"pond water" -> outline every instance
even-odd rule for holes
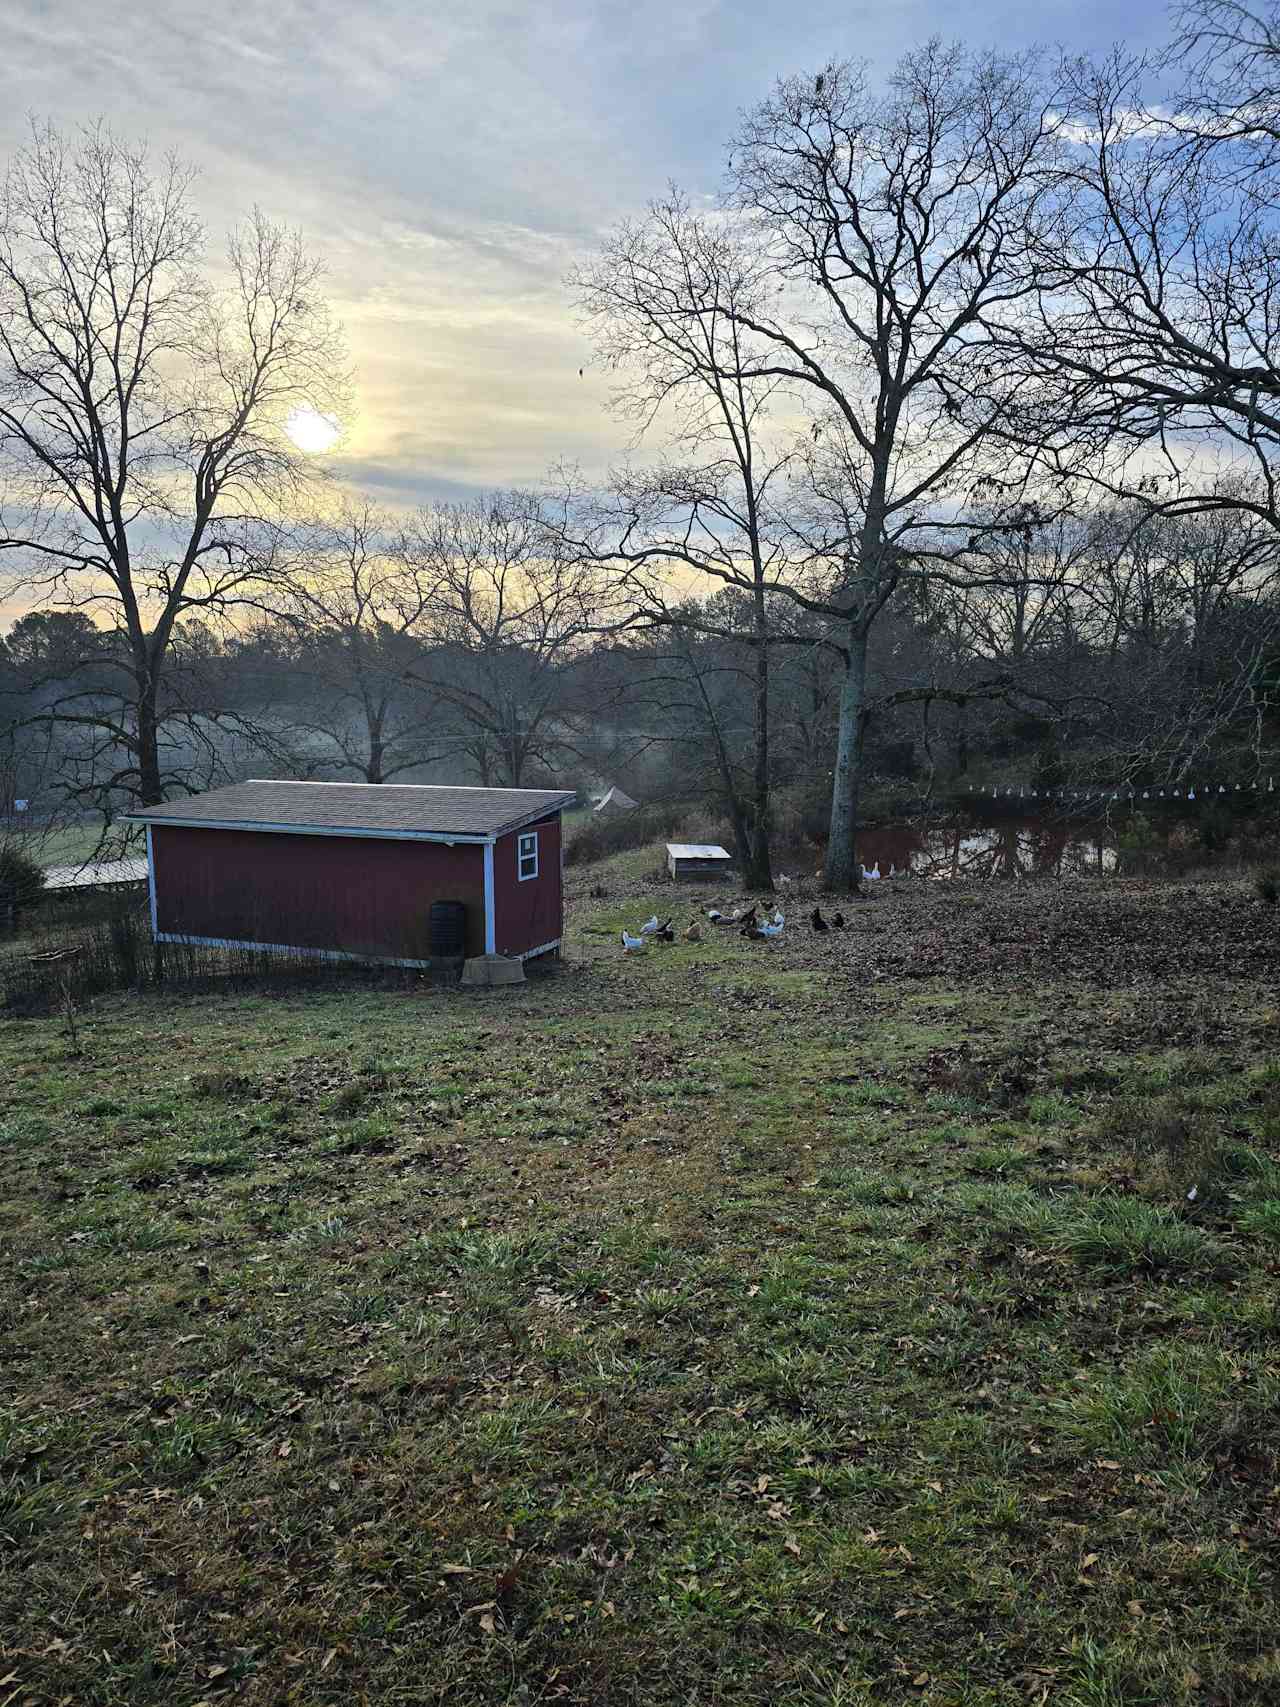
[[[865,868],[878,868],[882,879],[896,873],[940,879],[983,879],[1172,873],[1205,867],[1232,869],[1262,860],[1280,864],[1280,821],[1269,803],[1251,802],[1225,810],[1220,803],[1206,801],[1204,807],[1193,811],[1184,806],[1097,808],[1067,812],[989,808],[965,809],[948,816],[867,827],[858,833],[858,854]]]
[[[1118,827],[1106,823],[1056,822],[1028,817],[989,823],[959,820],[943,824],[893,825],[859,831],[857,846],[861,860],[868,870],[878,866],[882,879],[894,873],[937,878],[982,879],[1115,874],[1119,866]]]

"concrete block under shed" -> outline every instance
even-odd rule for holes
[[[523,961],[496,954],[486,954],[468,959],[464,963],[461,982],[463,986],[484,987],[524,984],[526,979]]]
[[[709,844],[666,844],[668,876],[674,881],[694,879],[723,879],[732,867],[731,855],[721,846]]]

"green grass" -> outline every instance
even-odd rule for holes
[[[625,855],[583,874],[615,893],[575,909],[569,964],[521,991],[473,994],[421,987],[101,1001],[80,1015],[75,1047],[58,1018],[0,1028],[0,1375],[0,1702],[115,1704],[430,1702],[875,1704],[1244,1707],[1280,1690],[1275,1604],[1277,1160],[1280,1098],[1266,980],[1225,991],[1217,1067],[1167,1048],[1168,1013],[1199,998],[1175,979],[1134,989],[1020,977],[976,990],[949,975],[873,981],[865,970],[875,911],[846,947],[750,945],[729,932],[623,961],[612,931],[661,905],[648,856]],[[1213,1159],[1215,1190],[1188,1203],[1180,1171],[1188,1153]],[[1134,1134],[1133,1109],[1152,1096],[1180,1101]],[[976,931],[1001,904],[984,894]]]
[[[97,850],[102,836],[102,825],[97,821],[56,829],[32,831],[20,836],[15,831],[15,837],[22,842],[41,865],[48,866],[74,865],[93,857]],[[108,850],[105,858],[119,857],[119,850]]]

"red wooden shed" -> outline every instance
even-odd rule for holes
[[[146,825],[152,928],[156,939],[426,966],[430,960],[429,907],[439,899],[466,905],[466,954],[503,953],[527,959],[559,949],[563,930],[561,812],[576,798],[571,792],[529,789],[255,780],[133,812],[129,817]]]

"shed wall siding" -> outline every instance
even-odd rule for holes
[[[285,945],[381,958],[427,959],[429,955],[429,907],[437,899],[461,900],[467,907],[467,954],[484,953],[483,851],[481,846],[189,828],[155,824],[152,828],[156,930],[166,934]]]
[[[559,814],[555,814],[498,839],[494,848],[495,923],[496,952],[519,954],[561,939],[563,929],[561,849],[562,826]],[[539,877],[521,883],[518,879],[518,836],[537,830],[539,841]]]

